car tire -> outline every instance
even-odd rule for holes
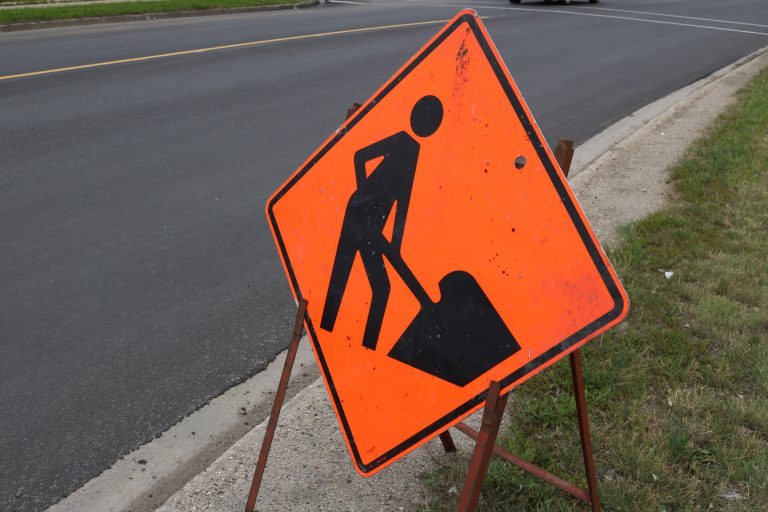
[[[596,4],[599,3],[600,0],[589,0],[589,4],[590,3]]]
[[[510,0],[510,3],[517,4],[521,3],[521,0]]]
[[[562,5],[569,5],[571,2],[571,0],[559,0],[559,3]]]

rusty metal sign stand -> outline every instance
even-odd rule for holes
[[[500,382],[492,381],[488,390],[480,430],[476,431],[462,422],[454,427],[476,441],[475,447],[458,507],[456,512],[474,512],[477,508],[484,479],[492,453],[569,494],[591,505],[592,512],[601,512],[591,441],[590,437],[580,353],[578,349],[569,354],[583,455],[589,491],[578,488],[541,468],[506,451],[495,443],[509,394],[502,395]],[[262,445],[245,507],[245,512],[253,512],[288,385],[301,337],[308,304],[304,298],[298,302],[292,336]],[[567,179],[574,151],[572,141],[560,139],[555,151],[555,157]],[[456,448],[450,433],[447,429],[439,435],[443,448],[448,452],[455,452]],[[360,108],[360,104],[354,103],[347,113],[348,119]]]
[[[301,299],[298,304],[293,331],[283,370],[279,382],[270,416],[251,485],[246,505],[245,512],[254,512],[255,503],[259,492],[260,486],[266,466],[267,460],[286,393],[288,384],[301,338],[308,304],[305,299]]]
[[[508,395],[500,395],[501,384],[492,380],[486,398],[486,402],[479,432],[462,422],[454,427],[476,441],[475,447],[457,510],[457,512],[474,512],[477,508],[484,479],[492,453],[590,505],[593,512],[601,512],[596,473],[590,436],[580,352],[578,348],[569,355],[583,457],[588,485],[588,492],[513,454],[496,445],[496,440],[507,401]],[[574,151],[572,140],[560,139],[555,151],[555,157],[567,179]],[[449,431],[447,430],[439,435],[444,448],[448,452],[456,451],[455,445]]]
[[[454,427],[476,441],[475,447],[457,510],[457,512],[474,512],[477,507],[484,479],[492,453],[590,505],[593,512],[601,512],[597,482],[590,437],[581,366],[580,351],[576,350],[570,354],[570,358],[584,461],[588,485],[588,492],[507,451],[495,444],[502,417],[506,406],[508,395],[499,395],[501,386],[497,381],[491,382],[486,399],[486,403],[479,432],[462,422]],[[445,431],[439,435],[444,448],[447,452],[457,451],[449,431]]]
[[[496,455],[554,486],[591,505],[593,512],[601,511],[588,422],[580,353],[577,349],[569,355],[570,360],[583,455],[588,484],[588,492],[569,483],[496,445],[496,440],[509,395],[500,395],[501,385],[495,381],[491,382],[488,392],[479,432],[462,422],[454,427],[477,442],[472,457],[457,512],[474,512],[477,507],[483,482],[492,454]],[[245,507],[245,512],[253,512],[280,414],[302,333],[304,319],[306,315],[307,301],[303,299],[299,303],[291,340],[262,445]],[[439,435],[443,448],[448,452],[457,452],[451,433],[446,430]]]

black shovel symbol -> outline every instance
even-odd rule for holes
[[[443,277],[439,283],[441,298],[434,303],[399,254],[386,245],[382,251],[421,305],[420,310],[387,355],[392,358],[459,386],[464,386],[520,350],[519,345],[474,277],[465,271],[453,271]]]

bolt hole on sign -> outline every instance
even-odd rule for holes
[[[375,473],[483,406],[490,381],[500,381],[505,393],[622,320],[628,311],[628,298],[586,220],[537,125],[476,12],[463,9],[353,115],[290,178],[268,201],[267,215],[294,297],[308,300],[306,327],[356,469],[363,477]]]

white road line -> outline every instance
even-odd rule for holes
[[[750,23],[725,20],[706,18],[669,14],[656,13],[652,12],[638,11],[596,7],[589,6],[588,9],[593,10],[598,10],[629,13],[634,14],[639,14],[655,16],[677,18],[698,21],[703,21],[727,24],[758,27],[763,28],[768,28],[768,25],[764,24]]]
[[[589,5],[587,6],[580,6],[579,8],[584,9],[617,12],[663,17],[692,20],[695,21],[703,21],[726,24],[757,27],[764,28],[768,28],[768,24],[763,24],[742,22],[718,19],[660,13],[647,11],[640,11],[600,7]],[[495,2],[471,0],[472,5],[493,6],[500,7],[499,2]],[[404,0],[410,2],[414,0]],[[511,5],[509,8],[513,8]]]
[[[768,36],[768,32],[761,32],[722,27],[658,20],[654,20],[624,16],[580,12],[568,10],[550,9],[538,9],[510,6],[475,5],[476,7],[484,9],[490,9],[503,10],[511,12],[518,11],[524,11],[548,14],[559,14],[594,17],[657,24],[703,29],[716,31],[738,33],[762,36]],[[453,8],[462,7],[473,7],[473,4],[461,4],[419,3],[415,2],[401,3],[391,3],[381,4],[348,0],[329,0],[329,3],[340,3],[364,5],[412,6],[429,7],[449,7]]]

